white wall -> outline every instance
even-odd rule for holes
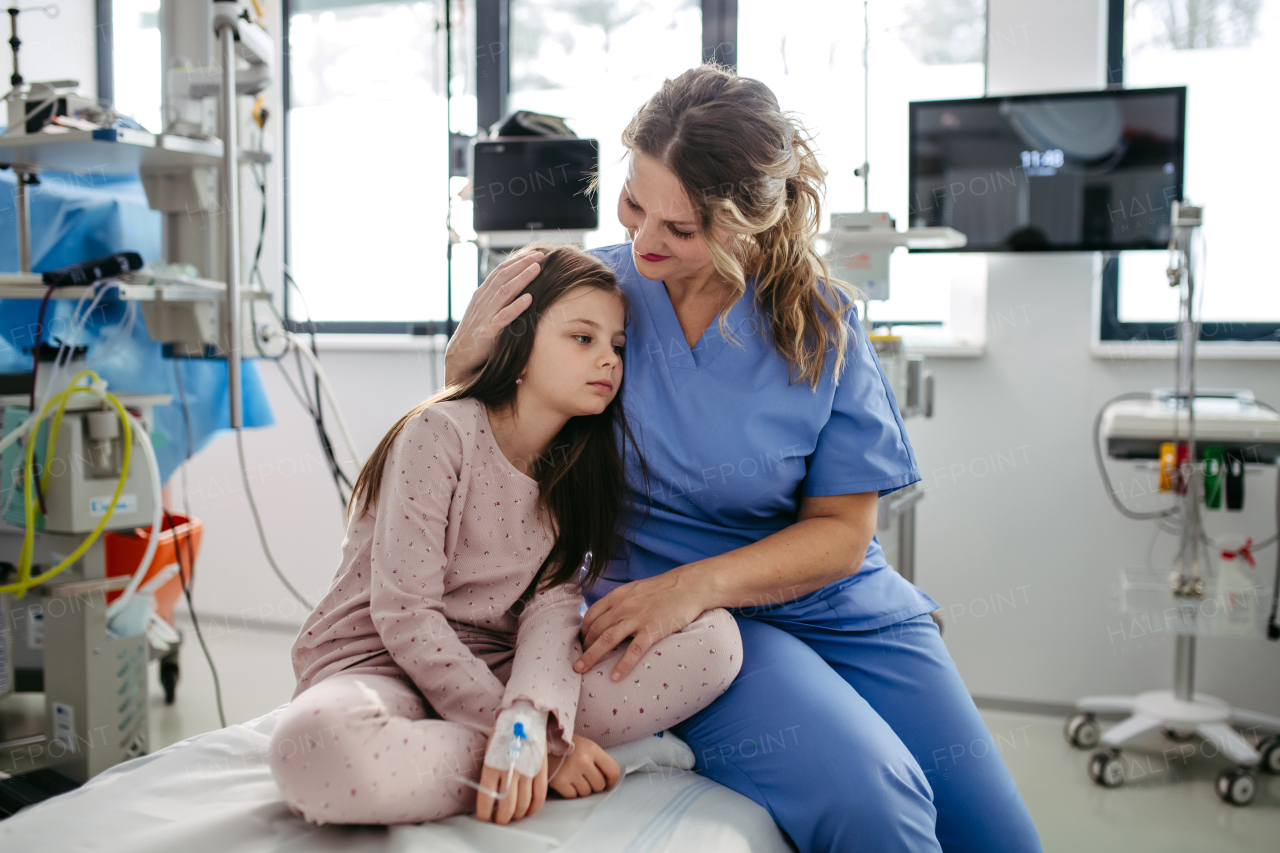
[[[1144,563],[1151,526],[1124,519],[1110,507],[1093,466],[1089,435],[1099,404],[1117,393],[1173,384],[1172,361],[1100,361],[1089,356],[1094,255],[993,256],[990,263],[987,355],[977,359],[935,360],[937,416],[909,423],[928,493],[920,508],[917,580],[950,617],[945,640],[974,695],[1043,702],[1069,702],[1082,695],[1155,688],[1171,684],[1172,645],[1166,636],[1137,636],[1112,602],[1120,569]],[[280,424],[246,433],[246,451],[274,552],[285,570],[313,598],[324,592],[338,562],[343,530],[336,498],[308,423],[273,367],[263,369]],[[197,592],[200,610],[216,618],[211,635],[261,622],[297,625],[302,618],[263,560],[236,471],[233,441],[224,436],[190,465],[195,511],[207,525]],[[1103,3],[1097,0],[1068,4],[1018,0],[991,0],[990,92],[1098,87],[1103,79]],[[425,352],[360,352],[347,350],[321,353],[363,452],[368,452],[393,420],[434,388],[432,358]],[[1205,639],[1200,642],[1199,686],[1235,704],[1280,714],[1280,685],[1274,677],[1280,648],[1260,640]],[[1201,387],[1249,387],[1262,399],[1280,404],[1280,372],[1274,362],[1203,361],[1200,370]],[[1271,471],[1248,479],[1248,511],[1226,520],[1216,513],[1211,533],[1240,528],[1260,539],[1274,530],[1274,480]],[[1274,552],[1263,552],[1261,566],[1273,566]],[[1167,553],[1167,536],[1156,554]]]

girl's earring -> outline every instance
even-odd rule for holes
[[[522,383],[522,379],[518,378],[515,384],[519,385],[520,384]]]

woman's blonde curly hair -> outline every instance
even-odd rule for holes
[[[706,64],[664,82],[659,90],[638,110],[622,134],[624,147],[657,160],[678,178],[693,206],[717,273],[738,290],[719,315],[719,329],[732,341],[725,319],[729,308],[743,296],[747,276],[757,275],[756,296],[760,311],[767,319],[775,348],[791,362],[793,382],[807,380],[815,388],[821,378],[829,348],[835,351],[834,377],[838,380],[844,368],[851,330],[844,316],[859,294],[853,286],[830,277],[825,261],[815,247],[826,175],[814,152],[811,139],[797,116],[782,111],[772,91],[760,81],[740,76],[718,65]],[[711,237],[715,231],[730,237],[722,242]]]

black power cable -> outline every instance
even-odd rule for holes
[[[307,600],[289,581],[275,561],[268,544],[263,526],[247,475],[247,468],[242,440],[243,428],[238,426],[235,431],[237,449],[239,458],[241,476],[262,548],[270,566],[277,577],[291,595],[309,610],[313,610],[316,606]]]
[[[183,547],[175,547],[179,563],[179,575],[182,581],[183,590],[196,635],[210,669],[214,684],[216,705],[221,727],[227,726],[223,705],[219,676],[210,652],[203,636],[198,618],[194,607],[192,589],[194,585],[194,554],[191,550],[189,535],[184,543],[187,550],[187,563],[183,565],[181,553]],[[191,460],[193,439],[186,397],[178,362],[174,360],[174,373],[178,388],[186,435],[185,459],[180,469],[184,513],[189,522],[191,515],[186,477],[186,464]],[[172,530],[177,534],[172,518],[166,508],[165,515]]]
[[[347,498],[343,490],[344,485],[349,492],[354,485],[342,469],[337,458],[333,443],[324,424],[321,400],[321,389],[318,374],[314,376],[315,397],[314,402],[307,382],[300,354],[295,351],[295,358],[303,392],[307,401],[306,407],[315,424],[319,440],[336,487],[345,514]],[[304,293],[286,266],[285,266],[282,270],[286,283],[286,287],[292,285],[302,301],[306,317],[307,329],[310,339],[312,353],[318,359],[318,350],[316,342],[315,328]]]

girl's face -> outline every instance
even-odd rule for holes
[[[714,268],[706,242],[698,226],[699,218],[676,175],[656,160],[638,151],[633,151],[630,156],[628,174],[619,197],[618,216],[633,242],[633,254],[638,273],[650,280],[681,279],[705,275]]]
[[[601,414],[619,390],[623,374],[622,352],[625,341],[624,307],[620,295],[591,286],[575,286],[565,291],[542,316],[537,326],[532,352],[523,372],[517,399],[530,399],[529,395],[566,417]]]

